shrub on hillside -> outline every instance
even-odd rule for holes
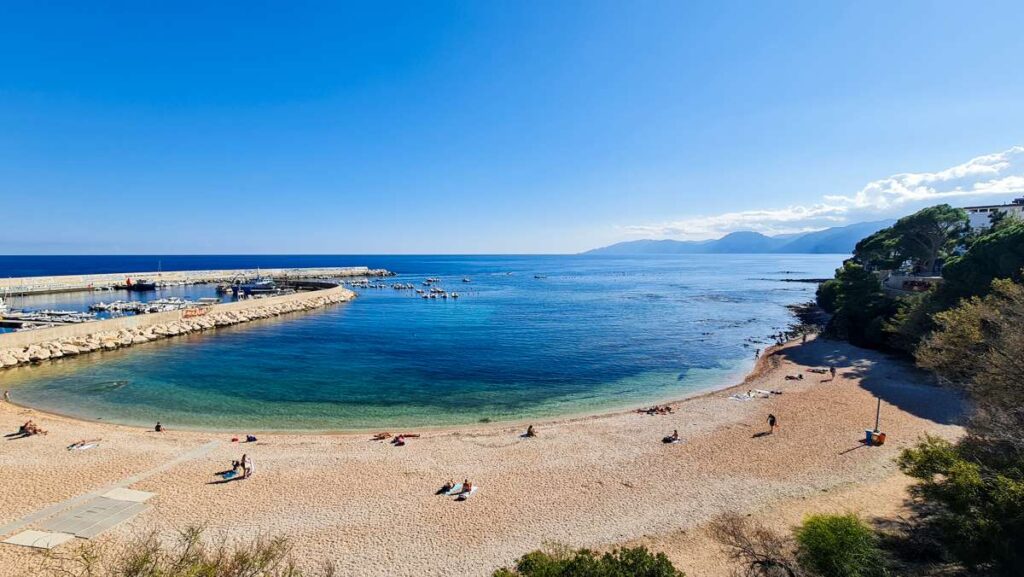
[[[676,569],[663,553],[653,554],[643,547],[618,549],[600,556],[586,549],[575,551],[555,547],[528,553],[519,559],[514,568],[503,568],[493,573],[494,577],[685,577],[684,573]]]
[[[899,463],[905,473],[921,481],[912,491],[922,506],[924,525],[937,529],[941,542],[951,554],[969,568],[1009,577],[1024,575],[1024,456],[1015,451],[995,451],[981,439],[973,438],[955,445],[941,439],[928,437],[915,447],[902,452]]]
[[[874,531],[854,514],[845,515],[816,515],[808,517],[795,532],[797,544],[797,557],[802,568],[811,573],[823,577],[877,577],[886,575],[885,560]]]

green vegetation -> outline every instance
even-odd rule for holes
[[[824,577],[873,577],[886,575],[884,558],[874,531],[854,514],[846,515],[816,515],[808,517],[795,533],[798,546],[797,556],[800,566],[812,574]]]
[[[888,562],[874,530],[854,514],[838,515],[816,515],[807,517],[791,536],[783,535],[771,528],[736,514],[729,514],[716,519],[711,526],[712,535],[721,543],[725,552],[738,566],[737,577],[881,577],[889,574],[887,568]]]
[[[949,257],[958,247],[969,233],[968,214],[963,210],[944,204],[924,209],[899,220],[892,226],[882,230],[860,241],[855,248],[854,259],[874,269],[897,269],[909,262],[913,263],[913,271],[922,274],[931,274],[940,258]]]
[[[930,437],[902,453],[898,463],[904,472],[920,481],[913,491],[918,515],[910,526],[908,540],[938,545],[939,557],[955,560],[973,574],[1024,575],[1024,354],[1024,222],[998,213],[992,217],[992,227],[979,233],[968,233],[963,212],[944,205],[923,210],[859,242],[853,258],[818,289],[818,304],[833,315],[828,332],[855,344],[903,352],[946,384],[965,392],[974,406],[965,438],[956,444]],[[823,575],[869,575],[874,562],[855,561],[858,539],[877,550],[871,530],[852,519],[830,521],[827,538],[813,535],[826,524],[805,524],[798,532],[800,567]],[[887,295],[877,280],[883,271],[897,269],[929,274],[935,264],[944,262],[941,285],[921,294],[896,297]],[[845,562],[863,572],[851,572],[814,561],[819,552],[828,563]]]
[[[827,281],[820,286],[818,292],[818,302],[823,309],[833,315],[829,328],[830,334],[862,346],[871,346],[882,338],[884,322],[895,310],[895,302],[884,295],[879,278],[859,263],[848,261],[837,271],[834,279]]]
[[[1024,575],[1024,371],[1024,285],[1007,279],[993,281],[987,295],[963,300],[957,307],[935,314],[936,329],[921,344],[915,353],[919,365],[930,370],[946,382],[965,391],[975,407],[966,438],[956,445],[931,437],[901,455],[900,466],[908,474],[920,480],[914,494],[925,508],[921,518],[924,528],[935,531],[941,544],[957,559],[972,569],[986,569],[1001,575]]]
[[[1021,279],[1021,271],[1024,267],[1024,221],[995,216],[993,228],[978,234],[970,234],[965,213],[946,204],[921,210],[866,238],[857,244],[853,257],[837,270],[835,278],[822,284],[817,293],[818,305],[834,316],[825,334],[862,346],[913,355],[920,341],[935,329],[934,315],[956,306],[961,299],[988,294],[993,279]],[[932,275],[940,262],[942,282],[937,288],[920,294],[888,295],[881,286],[881,275],[892,270],[912,271],[925,276]]]
[[[100,542],[85,542],[68,551],[47,551],[40,559],[40,567],[31,574],[67,577],[330,577],[335,574],[332,566],[313,572],[300,571],[290,560],[290,543],[284,538],[257,538],[251,541],[227,544],[219,540],[217,546],[210,546],[204,537],[202,528],[190,527],[181,532],[174,543],[168,545],[155,534],[149,534],[122,547]]]
[[[493,573],[494,577],[685,577],[684,573],[676,569],[663,553],[653,554],[643,547],[618,549],[600,556],[586,549],[575,551],[557,547],[550,547],[546,550],[528,553],[518,560],[514,569],[503,568]]]

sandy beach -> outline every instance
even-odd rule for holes
[[[500,424],[426,432],[403,447],[370,440],[370,434],[260,434],[257,443],[232,443],[230,434],[169,430],[162,433],[64,418],[0,402],[0,429],[9,434],[30,418],[50,434],[0,442],[0,526],[9,526],[48,506],[141,475],[129,488],[156,493],[149,510],[100,537],[120,542],[153,528],[169,532],[190,524],[205,524],[211,537],[244,538],[259,534],[285,534],[292,540],[296,560],[332,560],[341,576],[483,575],[548,542],[597,548],[637,542],[666,553],[690,576],[725,576],[729,569],[701,527],[716,515],[731,510],[774,518],[784,528],[799,521],[804,511],[853,510],[869,515],[898,512],[907,483],[892,462],[899,451],[926,433],[952,438],[960,434],[961,401],[952,394],[928,384],[928,378],[905,363],[842,343],[812,338],[807,344],[791,343],[765,356],[744,384],[672,404],[672,415],[651,415],[626,412],[537,423],[538,438],[521,439],[522,429]],[[0,544],[0,575],[31,575],[40,556],[30,549]],[[256,473],[248,480],[210,484],[244,452],[253,458]],[[445,480],[470,478],[480,491],[463,503],[434,493]],[[889,439],[884,447],[862,446],[863,430],[874,425],[876,397],[882,399],[881,424]],[[736,401],[729,395],[757,388],[784,392],[771,398]],[[100,438],[99,447],[85,451],[65,450],[72,441]],[[831,365],[839,369],[833,383],[806,369]],[[780,430],[766,436],[768,413],[778,415]],[[682,442],[668,446],[660,440],[677,428]],[[802,381],[786,380],[786,375],[801,375]]]

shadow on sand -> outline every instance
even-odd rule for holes
[[[934,380],[929,374],[914,367],[910,362],[875,351],[859,348],[844,342],[819,338],[810,342],[789,347],[775,353],[780,357],[808,366],[834,366],[840,372],[836,384],[824,381],[820,386],[843,386],[842,377],[861,379],[859,385],[884,401],[910,414],[944,425],[963,423],[966,404],[962,396],[955,391],[931,384]]]

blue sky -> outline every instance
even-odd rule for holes
[[[1017,2],[487,2],[452,3],[170,2],[5,3],[0,25],[0,200],[6,212],[0,235],[0,253],[405,253],[570,252],[640,237],[705,238],[738,229],[786,232],[901,214],[939,198],[957,204],[1009,199],[1024,189],[1024,122],[1024,4]]]

